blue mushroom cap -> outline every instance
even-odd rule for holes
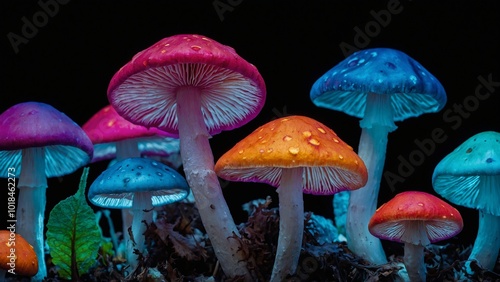
[[[153,206],[159,206],[175,202],[184,199],[189,193],[189,187],[184,177],[176,171],[168,166],[157,161],[146,158],[138,158],[128,158],[118,162],[108,168],[98,176],[89,188],[88,197],[90,201],[97,206],[111,208],[131,208],[135,193],[149,193]]]
[[[372,93],[382,95],[391,95],[391,103],[394,114],[394,121],[400,121],[426,113],[436,112],[442,109],[446,103],[447,99],[445,90],[439,81],[419,63],[401,51],[388,48],[373,48],[356,52],[342,61],[319,78],[314,84],[310,92],[310,98],[316,106],[344,112],[355,117],[363,118],[365,110],[367,93]]]
[[[484,131],[469,138],[452,152],[442,159],[435,168],[432,179],[432,183],[435,191],[443,197],[456,204],[471,208],[483,210],[483,211],[496,216],[500,216],[500,133],[492,131]]]

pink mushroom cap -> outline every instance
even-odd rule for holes
[[[264,81],[256,67],[239,56],[232,47],[226,46],[202,35],[180,34],[165,38],[137,54],[113,76],[108,88],[108,99],[119,114],[134,123],[149,127],[155,127],[178,136],[176,105],[176,92],[177,88],[186,86],[195,87],[201,90],[201,103],[203,116],[209,134],[214,135],[226,130],[237,128],[251,121],[261,110],[265,102],[266,90]]]
[[[169,157],[173,155],[179,155],[179,144],[178,140],[173,138],[171,134],[153,127],[149,128],[139,125],[134,124],[119,115],[111,105],[107,105],[92,116],[82,127],[94,145],[94,154],[92,162],[112,159],[116,157],[116,143],[125,140],[136,139],[141,155],[148,156]]]

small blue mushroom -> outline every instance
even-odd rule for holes
[[[388,262],[379,239],[370,234],[367,227],[370,219],[376,209],[377,201],[385,158],[388,134],[396,129],[395,121],[400,121],[426,113],[433,113],[443,109],[447,99],[444,88],[436,78],[419,63],[401,51],[388,48],[374,48],[356,52],[342,61],[323,75],[314,83],[310,92],[310,98],[316,106],[343,112],[361,119],[360,124],[362,131],[359,143],[358,154],[365,162],[369,174],[367,183],[364,188],[349,192],[350,196],[346,224],[346,231],[348,246],[353,252],[374,264],[382,264]]]
[[[134,269],[137,265],[136,255],[133,252],[135,248],[142,252],[144,249],[144,234],[146,226],[141,222],[144,220],[151,221],[151,212],[147,212],[155,207],[165,205],[179,201],[185,198],[189,193],[189,187],[183,176],[168,166],[157,161],[146,158],[135,157],[137,158],[128,158],[118,162],[111,166],[99,175],[92,184],[89,189],[88,196],[89,201],[95,205],[106,208],[126,209],[130,209],[133,217],[131,230],[133,238],[128,234],[124,234],[127,241],[128,254],[127,259]]]
[[[466,265],[467,271],[471,274],[470,261],[474,260],[483,268],[492,271],[495,265],[500,249],[500,161],[500,133],[492,131],[485,131],[472,136],[441,160],[435,168],[433,175],[432,182],[435,191],[448,200],[458,205],[479,210],[479,228],[473,248]]]

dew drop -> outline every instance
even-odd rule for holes
[[[266,151],[269,153],[270,153],[274,150],[271,148],[270,148]]]
[[[472,152],[472,148],[468,148],[466,151],[466,153],[471,153]]]
[[[297,155],[299,152],[299,148],[295,147],[291,147],[287,150],[293,155]]]
[[[283,137],[283,141],[288,141],[292,140],[292,137],[288,135],[286,135]]]
[[[310,137],[312,133],[309,131],[304,131],[303,134],[304,137]]]
[[[239,153],[240,154],[241,154],[245,151],[241,150],[237,152]]]
[[[338,158],[339,156],[339,159],[343,160],[345,158],[343,156],[339,154]]]
[[[160,172],[157,172],[156,174],[161,177],[162,176],[164,175]]]
[[[197,51],[201,50],[201,47],[197,45],[193,45],[192,47],[191,45],[191,49],[195,51]]]
[[[158,163],[154,161],[150,163],[154,166],[158,166]]]
[[[260,149],[259,151],[260,153],[264,153],[266,151],[264,149]]]
[[[335,143],[339,143],[339,140],[335,138],[333,138],[333,140]]]
[[[320,143],[317,139],[311,138],[308,142],[313,145],[317,146],[321,144]]]
[[[123,179],[123,182],[126,183],[130,182],[130,178],[127,178]]]
[[[143,166],[139,165],[136,167],[139,169],[143,169]]]
[[[424,205],[425,204],[420,202],[416,205],[423,207]]]
[[[322,128],[318,127],[317,130],[322,133],[324,134],[327,132]]]

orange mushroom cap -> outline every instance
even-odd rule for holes
[[[13,268],[10,266],[11,260],[11,256],[15,256],[14,269],[15,274],[25,276],[34,276],[38,271],[38,260],[34,249],[20,234],[12,233],[8,230],[0,230],[0,268],[7,270]]]
[[[398,194],[392,199],[378,208],[372,217],[368,225],[369,232],[379,238],[392,241],[426,245],[432,243],[450,238],[461,232],[463,225],[463,220],[458,210],[436,196],[424,192],[416,191],[406,191]]]
[[[277,119],[259,127],[222,156],[216,163],[214,170],[220,177],[230,181],[261,182],[277,187],[279,186],[283,169],[287,168],[304,167],[303,184],[304,193],[313,194],[330,195],[341,191],[358,189],[364,186],[367,180],[367,173],[365,165],[361,158],[353,151],[352,147],[340,139],[334,131],[323,124],[309,117],[295,115]]]

